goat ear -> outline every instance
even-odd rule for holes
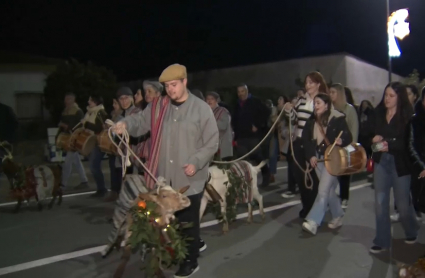
[[[184,193],[190,188],[190,185],[188,185],[184,187],[179,189],[179,193],[183,194]]]
[[[140,193],[139,196],[140,199],[143,200],[148,201],[152,201],[151,194],[147,193]]]

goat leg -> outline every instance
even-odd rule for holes
[[[58,205],[59,207],[62,203],[63,193],[62,185],[60,185],[57,190],[58,198],[57,206]]]
[[[130,258],[131,254],[131,248],[128,244],[124,249],[124,250],[123,254],[121,258],[121,262],[115,272],[113,278],[119,278],[123,277],[124,272],[127,264]]]
[[[37,202],[38,210],[41,211],[43,210],[43,208],[42,204],[39,199],[36,193],[35,198]]]
[[[251,224],[252,223],[253,215],[253,209],[251,203],[248,202],[248,214],[247,223]]]
[[[17,204],[14,210],[14,213],[18,213],[20,209],[22,203],[22,199],[20,196],[17,201]]]
[[[52,198],[48,205],[48,208],[49,210],[52,209],[54,203],[57,197],[57,192],[58,191],[54,190],[52,196]]]

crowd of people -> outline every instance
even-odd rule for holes
[[[238,100],[233,108],[223,102],[219,93],[212,91],[205,92],[187,89],[187,75],[185,66],[174,64],[163,71],[158,81],[145,81],[135,95],[129,87],[123,87],[118,90],[110,117],[115,123],[114,132],[118,134],[128,131],[132,148],[141,160],[145,162],[150,172],[164,177],[176,188],[190,184],[187,194],[191,201],[191,206],[175,215],[180,221],[193,222],[194,226],[186,232],[195,239],[189,243],[189,254],[186,262],[181,265],[175,277],[188,277],[199,269],[197,259],[200,252],[206,249],[206,243],[200,239],[199,207],[208,173],[208,167],[213,158],[226,161],[243,156],[254,149],[248,159],[256,165],[268,158],[268,164],[262,168],[262,188],[276,182],[277,162],[283,158],[288,162],[288,190],[281,195],[285,198],[293,198],[299,191],[302,207],[298,216],[304,220],[301,228],[315,236],[328,209],[333,217],[328,225],[332,230],[341,227],[349,199],[350,175],[336,176],[329,174],[324,165],[324,151],[332,143],[345,148],[353,143],[360,143],[374,163],[373,180],[375,191],[376,237],[369,252],[380,253],[389,249],[391,241],[391,221],[400,221],[405,231],[407,244],[416,243],[419,227],[417,220],[421,217],[421,193],[422,179],[425,175],[425,132],[422,119],[425,115],[425,103],[424,92],[420,95],[416,87],[394,81],[386,86],[380,103],[375,107],[365,99],[357,106],[354,102],[350,89],[338,83],[328,87],[323,76],[318,72],[311,72],[305,78],[305,88],[299,89],[294,98],[290,99],[284,95],[278,97],[276,104],[271,100],[262,101],[251,94],[246,83],[234,87]],[[91,95],[85,115],[75,102],[75,96],[69,92],[65,98],[66,107],[59,126],[65,132],[80,122],[87,128],[98,134],[104,129],[107,116],[100,96]],[[104,197],[107,192],[101,167],[102,152],[97,147],[89,156],[90,168],[98,188],[92,197]],[[121,158],[110,155],[111,191],[105,200],[116,201],[120,193],[122,178]],[[80,188],[87,187],[87,178],[77,154],[70,152],[66,157],[63,169],[63,183],[66,187],[73,164],[77,165],[81,180]],[[393,187],[396,213],[390,216],[390,191]],[[128,167],[125,173],[143,172],[142,167]],[[153,186],[153,179],[145,174],[147,187]],[[306,171],[310,168],[314,169],[306,180]],[[264,144],[258,145],[270,133]],[[339,184],[339,194],[335,193]]]

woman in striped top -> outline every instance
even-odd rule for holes
[[[294,174],[296,181],[300,188],[301,200],[303,207],[299,214],[300,218],[305,218],[309,212],[316,198],[318,187],[318,178],[314,171],[311,172],[312,181],[308,181],[312,184],[312,189],[306,188],[305,173],[306,163],[308,163],[305,156],[302,140],[302,132],[307,120],[310,118],[313,113],[314,107],[313,99],[319,93],[328,93],[328,89],[325,81],[322,75],[318,72],[310,72],[305,79],[305,84],[306,94],[302,97],[299,98],[297,103],[294,108],[290,103],[285,105],[285,111],[287,115],[291,120],[291,121],[296,123],[297,127],[295,136],[297,137],[293,143],[293,157],[296,163],[298,163],[303,169],[299,167],[295,167]]]

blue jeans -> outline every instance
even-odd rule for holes
[[[277,171],[277,164],[279,156],[279,144],[278,139],[275,135],[271,138],[270,145],[269,164],[270,172],[272,175],[276,175]]]
[[[417,238],[419,226],[416,220],[413,205],[411,201],[410,190],[410,185],[411,175],[407,175],[398,177],[395,165],[394,155],[383,153],[379,163],[375,163],[374,170],[375,200],[376,224],[376,236],[373,242],[375,245],[385,249],[389,249],[391,244],[391,232],[390,209],[390,195],[391,187],[393,187],[394,197],[400,216],[400,221],[405,232],[406,238]]]
[[[315,170],[319,179],[318,193],[312,208],[309,213],[306,219],[314,222],[318,225],[320,225],[325,215],[328,205],[333,219],[344,216],[344,211],[342,210],[340,200],[337,195],[335,191],[338,184],[338,178],[329,174],[325,167],[324,162],[319,162]]]
[[[96,183],[98,193],[99,192],[103,192],[107,191],[106,186],[105,188],[104,176],[102,170],[101,162],[104,155],[98,146],[95,146],[95,147],[88,157],[89,161],[90,167],[91,172]]]
[[[86,183],[88,182],[86,174],[83,166],[78,152],[74,152],[68,151],[66,154],[64,162],[62,167],[62,184],[64,187],[67,186],[72,170],[73,165],[74,163],[76,167],[80,177],[81,183]]]

